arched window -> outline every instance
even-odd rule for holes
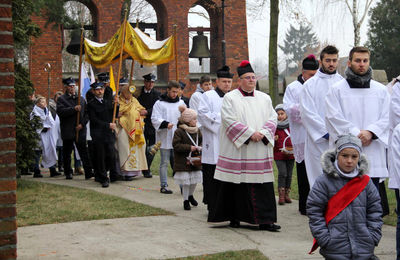
[[[210,17],[206,9],[205,9],[200,5],[196,5],[189,9],[188,15],[189,41],[189,53],[191,53],[193,46],[193,38],[199,35],[199,34],[207,37],[207,44],[209,49],[210,43]],[[202,58],[201,65],[198,58],[189,58],[189,73],[210,73],[210,58]]]
[[[84,25],[84,37],[88,38],[93,40],[95,36],[95,27],[93,24],[93,18],[91,13],[88,7],[81,3],[77,1],[68,1],[64,3],[64,8],[70,20],[64,24],[64,30],[62,58],[62,65],[63,77],[70,77],[78,78],[79,62],[79,55],[75,55],[71,54],[66,51],[67,46],[71,43],[71,39],[73,34],[80,35],[80,31],[81,25]],[[78,45],[80,37],[78,37]]]

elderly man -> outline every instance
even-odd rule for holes
[[[144,80],[144,86],[138,99],[139,103],[146,109],[147,113],[146,117],[144,120],[145,125],[144,128],[144,134],[146,142],[146,158],[147,162],[148,170],[141,171],[146,178],[151,178],[152,176],[150,169],[154,156],[150,152],[152,147],[155,143],[155,130],[152,124],[151,119],[153,107],[156,102],[160,97],[160,93],[154,89],[154,84],[157,77],[151,73],[150,73],[143,76]]]
[[[85,109],[86,105],[84,98],[80,98],[80,104],[77,103],[78,99],[75,82],[72,78],[64,79],[65,89],[66,89],[65,94],[59,97],[57,101],[57,113],[60,119],[61,137],[63,141],[63,162],[66,179],[72,179],[71,158],[71,154],[75,144],[83,164],[85,175],[85,179],[89,179],[94,176],[92,172],[92,167],[88,155],[86,141],[86,125],[88,121],[88,116]],[[79,113],[79,124],[77,124],[77,113]],[[78,132],[78,139],[76,139],[76,135]]]
[[[319,67],[319,64],[314,55],[308,55],[302,62],[302,73],[298,76],[297,80],[288,85],[285,91],[283,100],[284,110],[287,112],[290,126],[290,131],[291,141],[293,145],[294,155],[296,163],[298,185],[299,203],[299,210],[302,215],[306,215],[306,203],[310,188],[308,182],[306,169],[304,159],[304,151],[306,135],[306,131],[301,119],[300,112],[300,93],[303,88],[303,84],[309,79],[316,74]]]
[[[202,157],[203,185],[203,203],[207,204],[209,210],[214,205],[218,189],[218,181],[214,180],[214,175],[219,153],[219,133],[221,125],[221,108],[224,95],[231,90],[233,74],[228,66],[225,66],[218,70],[217,73],[216,88],[213,90],[207,91],[202,94],[199,92],[192,95],[191,102],[195,94],[198,93],[198,100],[201,102],[197,105],[198,109],[198,118],[199,122],[202,126],[201,131],[203,136]],[[202,76],[200,83],[205,90],[211,86],[211,79],[207,76]]]
[[[221,122],[219,155],[214,178],[221,181],[217,196],[215,207],[211,208],[208,217],[208,222],[215,222],[230,221],[230,227],[239,227],[241,221],[259,225],[260,230],[277,231],[281,229],[279,225],[274,224],[277,220],[276,204],[273,183],[274,179],[272,163],[273,155],[274,135],[277,123],[277,115],[272,105],[270,97],[266,94],[256,90],[256,77],[249,61],[242,61],[237,69],[239,80],[239,88],[227,93],[224,98],[221,109]]]

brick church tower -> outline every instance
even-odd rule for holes
[[[200,5],[208,12],[210,19],[210,73],[215,73],[216,69],[222,66],[223,62],[222,47],[222,0],[146,0],[154,9],[157,16],[157,26],[156,33],[158,41],[164,39],[173,33],[173,25],[177,24],[177,36],[178,70],[179,79],[190,85],[185,92],[189,94],[194,91],[197,80],[189,75],[189,45],[188,12],[190,8],[196,5]],[[59,26],[56,30],[52,25],[45,26],[46,20],[41,17],[32,17],[33,22],[37,23],[42,28],[43,32],[39,38],[32,38],[30,53],[30,76],[37,93],[47,96],[48,84],[48,76],[50,76],[50,97],[58,90],[62,90],[62,30]],[[242,59],[248,59],[247,29],[246,16],[246,1],[226,1],[224,15],[226,50],[226,64],[231,67],[233,73]],[[121,24],[121,16],[124,0],[90,0],[81,2],[87,6],[91,13],[95,30],[95,42],[106,42],[117,30]],[[159,79],[166,82],[175,78],[175,62],[171,61],[170,63],[158,66],[157,71]],[[51,66],[51,70],[47,72],[43,70],[48,62]]]

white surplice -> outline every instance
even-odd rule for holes
[[[173,149],[172,144],[174,133],[177,127],[178,118],[179,118],[181,114],[179,110],[179,105],[185,105],[184,101],[180,99],[178,102],[172,103],[167,102],[159,100],[154,104],[151,119],[153,125],[156,131],[156,143],[161,141],[161,149]],[[161,124],[164,120],[175,125],[171,129],[165,128],[160,129]]]
[[[343,79],[344,78],[337,73],[333,74],[326,74],[318,70],[317,73],[303,84],[303,89],[300,94],[300,112],[303,125],[307,132],[305,144],[305,162],[307,171],[307,175],[310,186],[311,189],[316,179],[316,178],[322,174],[322,169],[320,160],[322,153],[329,148],[329,141],[322,137],[328,133],[325,123],[325,97],[328,91],[333,84]]]
[[[400,82],[395,82],[397,83],[393,84],[391,89],[392,91],[390,104],[389,121],[389,150],[388,155],[389,169],[389,182],[388,187],[396,189],[400,187],[400,181],[398,173],[400,173],[400,168],[397,168],[400,160],[400,153],[399,146],[400,140],[393,140],[393,138],[400,138],[400,132],[395,135],[394,131],[400,123]]]
[[[46,107],[46,113],[45,110],[35,105],[30,115],[31,121],[35,117],[39,118],[42,125],[43,126],[35,130],[40,135],[40,144],[42,151],[42,159],[41,163],[44,168],[49,168],[55,165],[57,161],[58,157],[57,156],[56,145],[58,137],[58,129],[56,123],[48,109]],[[45,132],[43,132],[44,127],[49,129]]]
[[[203,97],[203,95],[205,92],[204,93],[198,92],[194,92],[191,96],[189,102],[189,107],[197,112],[198,112],[199,106]]]
[[[400,122],[393,130],[393,132],[391,137],[391,141],[389,145],[389,158],[388,162],[389,170],[389,182],[388,187],[394,189],[400,189]]]
[[[202,163],[211,164],[215,165],[217,163],[219,151],[219,134],[221,123],[221,109],[223,97],[220,97],[215,90],[211,90],[204,93],[201,101],[198,108],[198,120],[202,127],[201,130],[203,139],[202,152]]]
[[[234,183],[265,183],[274,181],[273,169],[272,165],[273,159],[273,152],[274,138],[277,122],[277,115],[272,105],[270,97],[265,93],[254,90],[254,96],[244,96],[237,88],[224,96],[223,103],[221,109],[221,122],[220,135],[219,156],[215,172],[214,178],[222,181]],[[269,142],[266,146],[262,141],[256,142],[249,141],[247,145],[246,143],[249,139],[256,131],[260,131]]]
[[[378,177],[383,178],[388,177],[386,161],[386,148],[388,143],[389,129],[389,109],[390,99],[389,94],[385,86],[373,80],[370,81],[370,88],[350,88],[347,80],[343,79],[332,87],[328,92],[325,103],[326,107],[326,124],[330,137],[331,147],[340,135],[350,133],[356,136],[360,133],[360,130],[368,130],[376,135],[377,139],[372,140],[371,144],[362,148],[369,161],[369,170],[368,175],[371,177]]]
[[[287,86],[284,94],[283,101],[283,105],[289,120],[291,141],[293,146],[294,156],[297,163],[301,163],[304,159],[304,151],[306,136],[306,131],[302,123],[300,113],[300,93],[303,89],[303,85],[300,81],[296,80]]]

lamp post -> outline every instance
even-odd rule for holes
[[[48,97],[47,102],[49,106],[50,98],[50,77],[51,67],[50,63],[47,63],[44,68],[44,71],[48,72]]]

